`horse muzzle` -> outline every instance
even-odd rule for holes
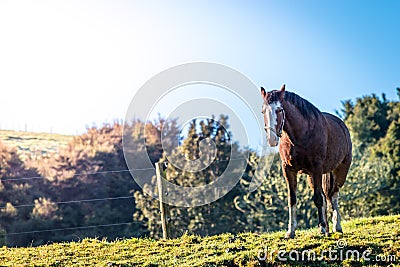
[[[279,141],[279,137],[280,137],[274,128],[270,127],[265,127],[266,134],[267,136],[267,140],[269,144],[269,146],[274,147],[278,145]]]

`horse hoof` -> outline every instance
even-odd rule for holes
[[[320,234],[324,235],[328,235],[328,233],[325,228],[326,227],[322,227],[321,225],[320,230]]]
[[[285,239],[293,239],[295,237],[295,233],[293,232],[287,232],[285,235]]]
[[[333,232],[339,233],[343,234],[343,230],[341,229],[334,229]]]

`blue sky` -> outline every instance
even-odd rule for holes
[[[400,9],[400,1],[355,1],[139,1],[0,1],[0,128],[22,130],[27,126],[28,130],[72,134],[84,132],[86,127],[124,118],[128,106],[137,89],[154,75],[172,66],[193,61],[209,61],[227,65],[247,75],[255,84],[269,88],[276,88],[285,83],[289,89],[308,99],[323,111],[333,112],[341,107],[340,101],[374,93],[385,93],[389,99],[397,99],[395,87],[400,87],[400,23],[398,16]]]

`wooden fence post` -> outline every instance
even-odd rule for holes
[[[160,205],[161,219],[163,235],[163,239],[168,239],[169,237],[169,233],[168,216],[169,218],[168,211],[168,206],[165,202],[164,204],[164,199],[166,195],[165,193],[166,193],[163,186],[162,177],[161,173],[163,172],[163,163],[156,162],[156,166],[157,186],[158,186],[159,200]]]

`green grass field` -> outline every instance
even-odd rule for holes
[[[250,233],[243,233],[238,235],[228,234],[206,237],[187,235],[177,239],[165,240],[156,240],[149,238],[137,238],[113,241],[90,239],[85,239],[80,242],[58,243],[38,247],[20,248],[0,247],[0,266],[155,266],[266,266],[270,265],[337,266],[400,266],[400,215],[358,219],[343,223],[345,234],[334,234],[328,237],[318,235],[317,229],[297,231],[297,237],[292,240],[283,240],[284,232],[276,232],[260,234]],[[11,147],[15,147],[22,158],[29,154],[56,152],[61,148],[66,147],[73,137],[55,134],[8,131],[0,130],[0,141]]]
[[[271,264],[275,265],[334,266],[399,266],[400,252],[400,215],[358,219],[343,223],[345,234],[334,234],[328,237],[320,236],[316,229],[297,231],[297,238],[290,240],[283,239],[284,232],[277,232],[260,234],[250,233],[243,233],[238,235],[228,234],[206,237],[187,235],[177,239],[165,240],[156,240],[149,238],[137,238],[113,241],[90,239],[85,239],[79,242],[48,244],[44,246],[24,248],[13,248],[1,247],[0,252],[0,266],[7,266],[267,266]],[[358,252],[360,259],[356,261]]]
[[[33,155],[38,154],[43,154],[51,152],[58,152],[59,149],[67,146],[69,142],[73,139],[73,136],[56,134],[44,133],[39,133],[18,131],[4,130],[0,130],[0,141],[8,146],[13,147],[17,149],[19,155],[23,158],[29,154]]]

